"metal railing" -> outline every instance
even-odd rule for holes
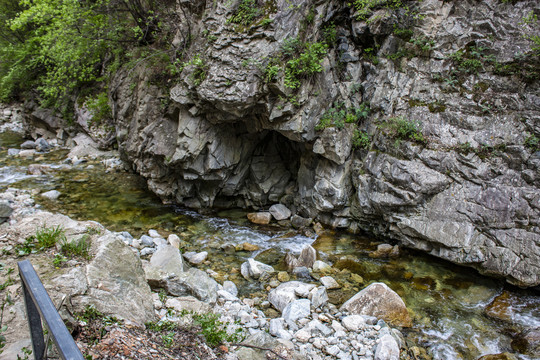
[[[51,336],[62,359],[77,360],[84,360],[82,355],[73,338],[67,329],[52,301],[29,260],[18,262],[19,275],[21,279],[28,321],[31,337],[34,356],[36,360],[40,360],[44,359],[47,345],[44,340],[44,335],[42,325],[42,319],[44,320]]]

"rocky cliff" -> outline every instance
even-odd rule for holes
[[[262,209],[280,201],[302,217],[316,219],[332,227],[373,232],[456,263],[472,266],[487,274],[506,277],[509,282],[522,286],[540,285],[540,153],[537,142],[540,137],[540,63],[533,39],[539,30],[540,5],[535,1],[358,1],[351,3],[325,0],[207,1],[204,7],[193,8],[189,1],[179,1],[176,9],[181,19],[176,45],[189,29],[192,40],[177,75],[160,83],[158,71],[144,63],[118,73],[111,93],[119,149],[137,172],[147,178],[150,189],[165,200],[196,208],[215,207],[240,207]]]

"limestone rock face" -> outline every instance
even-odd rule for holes
[[[353,314],[374,316],[384,320],[390,324],[395,326],[410,327],[413,325],[411,319],[403,300],[396,293],[383,283],[373,283],[359,292],[341,306],[340,310],[346,310]]]
[[[97,310],[105,314],[110,314],[142,324],[153,320],[155,316],[153,304],[151,300],[152,293],[145,279],[143,268],[140,261],[127,245],[113,236],[105,235],[98,240],[99,244],[95,257],[87,267],[84,277],[78,276],[82,281],[75,282],[82,286],[86,283],[87,289],[85,293],[78,291],[81,295],[72,297],[72,302],[82,308],[86,305],[94,305]],[[77,273],[77,267],[73,270]]]
[[[329,227],[370,232],[459,264],[472,266],[489,275],[500,276],[519,286],[540,285],[540,151],[530,141],[540,137],[540,101],[538,97],[538,57],[531,52],[532,42],[526,38],[537,33],[533,25],[520,23],[532,11],[537,11],[536,0],[519,1],[511,6],[502,2],[443,1],[437,0],[414,3],[421,21],[412,28],[415,39],[426,39],[430,46],[417,46],[394,33],[394,26],[402,26],[399,10],[379,9],[366,21],[359,21],[344,2],[304,0],[292,9],[287,0],[277,0],[268,17],[270,24],[253,26],[247,31],[240,31],[227,20],[236,7],[208,2],[203,10],[189,6],[189,1],[178,4],[179,23],[191,23],[192,46],[204,62],[205,78],[197,84],[193,80],[194,66],[186,66],[180,75],[170,79],[170,93],[153,83],[154,69],[143,66],[119,72],[112,83],[111,97],[118,149],[134,170],[147,179],[148,187],[163,199],[195,208],[216,207],[241,207],[259,211],[279,202],[291,210],[293,226],[304,227],[313,220]],[[302,32],[301,26],[311,8],[317,15],[307,30],[307,43],[321,39],[323,26],[334,21],[338,36],[321,61],[322,71],[302,80],[294,93],[284,85],[284,62],[274,79],[265,78],[268,59],[281,58],[282,45]],[[425,142],[400,137],[389,124],[396,119],[415,123]],[[32,118],[50,129],[59,121],[48,112],[34,108]],[[317,124],[333,108],[337,123],[324,127]],[[374,57],[363,56],[363,52],[377,44]],[[359,134],[367,134],[368,143],[358,147]],[[371,108],[367,115],[358,115],[363,103]],[[480,63],[475,69],[465,69],[465,64]],[[212,42],[204,33],[210,31]]]

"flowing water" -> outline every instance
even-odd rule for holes
[[[399,257],[382,259],[370,257],[381,239],[329,231],[315,238],[306,237],[292,230],[273,226],[256,226],[247,222],[245,211],[229,210],[210,215],[204,215],[174,206],[161,204],[160,200],[146,190],[144,180],[134,175],[121,172],[107,172],[100,162],[89,162],[74,166],[63,164],[67,151],[61,150],[37,156],[31,161],[7,156],[6,148],[19,146],[21,139],[11,134],[0,134],[0,192],[9,187],[24,188],[41,192],[56,189],[62,194],[56,202],[36,196],[36,201],[45,209],[59,212],[80,220],[95,220],[116,231],[128,231],[134,236],[139,236],[154,228],[164,235],[175,233],[181,237],[183,249],[187,251],[209,251],[210,268],[216,271],[218,281],[229,279],[236,282],[245,296],[265,293],[259,285],[244,281],[238,271],[241,263],[251,256],[278,269],[283,269],[282,258],[287,251],[298,253],[306,244],[313,244],[323,259],[342,271],[332,275],[343,284],[342,289],[330,291],[328,296],[338,305],[371,282],[380,281],[386,283],[403,298],[413,316],[414,329],[404,331],[407,338],[425,348],[434,359],[475,359],[482,355],[512,351],[510,344],[512,335],[526,328],[540,326],[540,295],[532,291],[514,288],[501,281],[482,276],[472,269],[462,267],[410,250],[402,250]],[[44,175],[27,175],[28,166],[35,163],[48,165]],[[238,250],[244,242],[260,246],[260,250],[253,252]],[[489,306],[496,298],[503,306]],[[533,359],[523,355],[518,355],[520,359]]]

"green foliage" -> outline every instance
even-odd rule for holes
[[[395,25],[394,24],[394,28],[393,33],[398,37],[408,42],[412,37],[413,36],[413,32],[411,29],[405,28],[400,28],[399,26]]]
[[[88,109],[92,115],[92,123],[97,125],[101,124],[104,120],[109,119],[112,117],[111,109],[108,102],[108,97],[105,91],[98,94],[94,97],[88,97],[86,100],[86,105]]]
[[[15,246],[15,251],[17,256],[25,256],[34,253],[35,253],[39,250],[36,248],[35,237],[36,236],[31,236],[26,238],[24,242]]]
[[[284,57],[288,58],[293,57],[302,51],[303,45],[301,41],[296,37],[292,38],[288,38],[284,40],[282,45],[281,46],[281,51]]]
[[[61,244],[61,253],[65,256],[70,257],[68,258],[78,257],[89,260],[91,257],[90,253],[91,243],[90,239],[88,235],[84,235],[77,240],[69,242],[65,242]]]
[[[336,27],[334,23],[330,23],[330,24],[322,28],[322,36],[325,42],[328,46],[329,47],[334,47],[337,41],[337,32]]]
[[[97,310],[94,305],[86,305],[83,311],[79,313],[74,314],[78,320],[83,321],[87,323],[95,320],[99,320],[103,326],[108,326],[119,323],[120,321],[119,319],[113,316],[106,315]]]
[[[64,255],[60,254],[56,254],[54,258],[53,259],[53,266],[57,268],[62,267],[68,260]]]
[[[390,118],[386,123],[380,124],[382,128],[388,131],[387,134],[393,137],[397,140],[404,140],[411,141],[419,143],[425,143],[426,141],[420,129],[420,124],[414,121],[411,121],[402,116]]]
[[[354,0],[353,5],[356,11],[357,20],[365,20],[369,18],[373,11],[379,8],[396,9],[404,6],[401,0]]]
[[[205,338],[208,345],[214,347],[225,342],[233,342],[235,343],[243,340],[243,332],[241,328],[236,329],[235,333],[229,334],[227,331],[227,325],[219,320],[220,315],[211,313],[205,314],[194,314],[193,319],[201,328],[202,333]]]
[[[313,43],[307,43],[303,52],[296,57],[286,62],[284,84],[287,88],[296,89],[300,86],[301,79],[313,74],[321,72],[323,70],[322,65],[323,57],[327,54],[328,48],[327,44],[318,42]]]
[[[257,17],[258,17],[262,14],[257,5],[256,0],[242,0],[234,13],[227,20],[227,22],[245,26],[248,26],[255,21]]]
[[[55,246],[59,242],[65,242],[66,238],[63,227],[59,225],[55,227],[49,227],[43,226],[39,229],[36,232],[35,238],[38,246],[42,249],[49,248]]]
[[[315,130],[319,131],[329,127],[335,127],[338,129],[342,129],[345,125],[345,123],[356,123],[360,120],[366,119],[369,115],[370,109],[368,104],[363,103],[357,108],[345,108],[344,103],[338,103],[326,111],[321,117],[318,124],[316,125]]]
[[[418,48],[423,51],[431,51],[433,48],[435,44],[434,40],[431,39],[423,36],[419,36],[421,37],[411,38],[409,42],[414,45]]]
[[[352,144],[353,148],[360,149],[368,149],[370,146],[371,142],[368,134],[364,131],[362,131],[358,129],[354,129],[353,135],[352,138]]]
[[[145,323],[146,328],[150,330],[155,332],[166,331],[172,331],[176,329],[177,329],[178,325],[175,323],[167,319],[166,319],[155,322],[149,322]]]
[[[494,56],[485,54],[488,49],[484,47],[480,47],[472,46],[458,51],[449,56],[454,62],[458,71],[464,73],[471,74],[476,73],[483,69],[487,64],[496,62]]]
[[[531,136],[527,137],[524,143],[524,145],[532,151],[536,151],[540,150],[540,140],[534,135],[529,135]]]
[[[146,9],[151,3],[143,3],[136,0],[102,0],[88,1],[66,0],[21,0],[3,9],[9,1],[1,0],[0,10],[8,10],[0,18],[0,55],[0,100],[4,101],[21,96],[27,91],[37,91],[43,106],[68,109],[70,101],[83,87],[106,81],[110,75],[118,68],[126,45],[145,44],[152,42],[159,27],[159,22],[153,11]]]

